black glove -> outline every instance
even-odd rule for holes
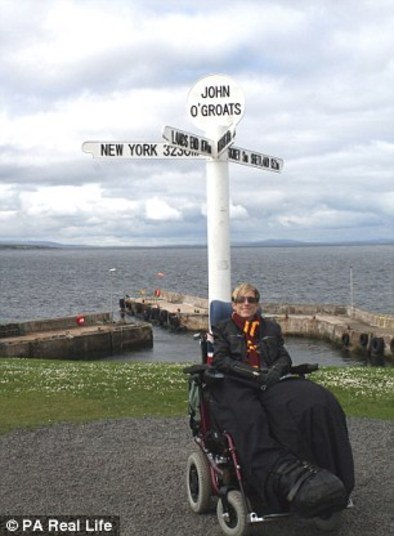
[[[231,359],[231,363],[227,364],[226,372],[244,379],[258,381],[256,382],[261,383],[261,378],[264,376],[268,369],[261,369],[253,367],[245,363]]]
[[[280,372],[275,367],[271,367],[266,373],[261,375],[261,390],[265,390],[276,383],[280,380],[281,376]]]

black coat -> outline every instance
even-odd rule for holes
[[[213,326],[212,330],[214,337],[214,356],[213,361],[215,366],[219,369],[226,370],[231,364],[231,360],[245,362],[247,356],[245,339],[243,333],[231,318],[220,322],[217,326]],[[258,350],[260,354],[262,367],[270,367],[274,365],[281,375],[288,373],[292,364],[290,356],[284,346],[284,342],[280,326],[275,322],[260,317],[260,324]]]

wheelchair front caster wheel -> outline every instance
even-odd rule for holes
[[[314,517],[313,522],[316,528],[320,530],[328,532],[336,530],[340,527],[342,519],[342,511],[337,511],[339,512],[334,512],[326,516]]]
[[[224,507],[222,499],[219,499],[217,506],[217,516],[220,527],[223,533],[227,536],[247,536],[250,532],[250,526],[247,519],[247,513],[241,492],[236,490],[232,490],[227,494],[228,512],[224,512]]]

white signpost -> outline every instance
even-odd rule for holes
[[[202,159],[206,161],[208,250],[209,302],[215,300],[230,301],[231,291],[230,228],[229,219],[229,176],[228,165],[229,161],[267,171],[281,173],[283,166],[283,159],[234,146],[235,126],[241,119],[244,113],[245,103],[244,95],[240,87],[229,77],[222,75],[210,75],[198,81],[189,92],[187,103],[188,114],[195,125],[204,131],[204,136],[184,131],[174,127],[167,126],[163,127],[162,135],[167,143],[157,142],[129,142],[89,141],[83,143],[82,150],[96,158],[116,159],[120,158],[139,159]]]

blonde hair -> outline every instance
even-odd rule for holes
[[[233,289],[232,296],[232,301],[234,302],[239,295],[244,295],[248,292],[253,292],[255,296],[259,301],[260,299],[260,294],[257,288],[254,286],[246,282],[244,282],[239,284]]]

